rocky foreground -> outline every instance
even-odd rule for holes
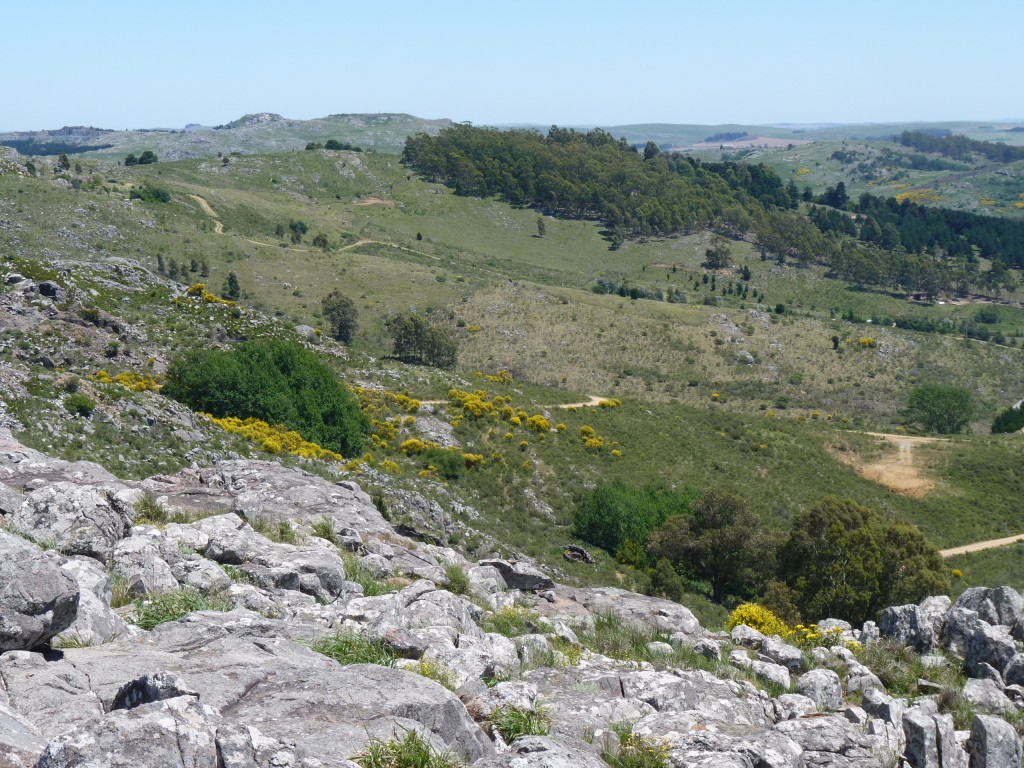
[[[832,648],[801,649],[741,625],[728,634],[707,632],[683,605],[617,590],[562,587],[528,564],[496,559],[470,563],[455,551],[398,535],[367,495],[351,482],[334,483],[274,463],[238,460],[134,483],[120,481],[95,464],[62,462],[32,451],[0,432],[0,768],[79,766],[354,766],[370,746],[419,734],[437,752],[475,766],[586,768],[604,765],[745,768],[892,766],[1017,768],[1022,747],[1013,724],[1024,702],[1024,599],[1010,588],[968,590],[954,605],[943,596],[885,611],[880,622],[855,630],[841,622],[821,622],[837,640]],[[970,679],[960,694],[975,711],[970,731],[956,731],[950,714],[940,714],[941,692],[910,701],[891,695],[851,647],[878,642],[880,635],[915,648],[930,665],[962,664]],[[620,661],[587,646],[598,624],[616,624],[625,635],[649,636],[642,661]],[[319,651],[324,640],[367,639],[387,654],[386,663],[342,663]],[[168,594],[204,598],[212,608],[162,622],[148,615]],[[498,715],[513,711],[533,723],[532,732],[503,739]],[[143,512],[169,516],[157,524],[142,523]]]

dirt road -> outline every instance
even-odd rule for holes
[[[1006,546],[1019,542],[1024,541],[1024,534],[997,539],[977,542],[970,544],[952,548],[941,550],[940,553],[943,557],[952,557],[958,555]]]

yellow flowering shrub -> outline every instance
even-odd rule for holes
[[[311,442],[304,440],[300,434],[282,425],[271,425],[264,421],[252,418],[240,419],[236,417],[217,418],[209,414],[200,414],[225,431],[248,438],[259,443],[262,450],[272,453],[285,453],[304,458],[343,461],[343,455]]]
[[[752,603],[743,603],[733,610],[726,625],[726,629],[730,630],[736,626],[743,624],[768,636],[777,635],[784,637],[789,636],[790,628],[770,610],[762,606]]]
[[[542,415],[538,414],[527,418],[526,427],[539,433],[545,433],[550,431],[551,427],[550,422]]]

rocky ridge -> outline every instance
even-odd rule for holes
[[[618,589],[560,586],[528,562],[491,558],[471,563],[456,551],[399,536],[358,484],[330,481],[271,462],[232,460],[136,482],[119,481],[96,464],[53,460],[0,434],[0,766],[351,766],[369,744],[417,734],[435,749],[477,766],[598,766],[609,752],[638,750],[671,767],[907,766],[931,768],[1021,765],[1021,743],[1012,724],[1024,700],[1024,599],[1010,588],[968,590],[954,604],[943,596],[885,610],[878,627],[826,622],[837,643],[808,651],[741,625],[728,634],[707,632],[684,606]],[[918,650],[938,664],[949,664],[952,653],[971,677],[963,692],[976,711],[969,731],[957,731],[938,694],[910,701],[890,694],[850,646],[878,642],[881,635]],[[361,639],[386,652],[385,664],[343,663],[313,649],[325,640]],[[503,710],[530,714],[548,733],[506,739],[494,724]],[[594,640],[602,626],[647,639],[640,652],[615,653]],[[208,609],[144,620],[169,595],[205,598]]]

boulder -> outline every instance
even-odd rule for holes
[[[951,652],[960,656],[965,656],[968,639],[978,625],[983,623],[977,612],[955,604],[947,615],[945,624],[942,633],[942,645]]]
[[[830,669],[814,669],[798,677],[796,681],[796,692],[805,696],[814,701],[819,709],[828,710],[836,710],[842,705],[842,688],[838,675]]]
[[[983,622],[979,622],[968,637],[964,655],[964,667],[968,674],[973,676],[974,670],[982,663],[987,663],[999,671],[1004,670],[1017,652],[1015,643],[1007,627],[1000,625],[993,625]]]
[[[963,697],[971,703],[975,711],[991,715],[1004,715],[1017,711],[1013,704],[1002,691],[1001,687],[991,680],[983,679],[967,679],[963,689]]]
[[[111,594],[110,580],[105,570],[96,560],[81,555],[70,559],[60,567],[74,579],[79,585],[79,600],[76,618],[72,624],[54,637],[59,645],[75,644],[94,645],[104,643],[123,636],[128,637],[142,632],[139,628],[126,623],[110,606]]]
[[[876,768],[881,764],[887,764],[896,753],[897,746],[890,743],[885,734],[874,735],[839,715],[786,720],[777,724],[773,731],[783,734],[800,747],[802,764],[808,766],[842,766],[846,768]]]
[[[968,756],[957,744],[951,715],[938,715],[934,701],[924,700],[905,712],[903,718],[903,728],[906,739],[905,755],[910,765],[916,768],[968,768]]]
[[[607,768],[607,765],[590,746],[577,740],[564,737],[538,736],[524,736],[517,739],[509,745],[508,751],[485,759],[475,764],[473,768]]]
[[[0,652],[21,649],[30,649],[47,642],[56,635],[71,626],[77,615],[81,589],[75,579],[61,568],[63,558],[55,553],[46,553],[39,546],[0,529]]]
[[[706,634],[691,611],[681,604],[664,599],[646,596],[614,587],[590,588],[572,588],[559,585],[543,594],[551,599],[538,602],[537,610],[541,615],[556,619],[592,620],[593,615],[612,614],[632,625],[651,627],[668,635],[674,644],[683,643],[691,645]]]
[[[160,556],[158,549],[148,537],[133,536],[117,543],[114,547],[111,560],[114,572],[128,581],[129,592],[136,598],[149,594],[179,589],[179,583],[175,578],[170,567]]]
[[[798,673],[803,667],[804,661],[802,651],[798,648],[783,642],[777,635],[766,640],[761,647],[761,653],[770,660],[784,666],[792,673]]]
[[[508,588],[526,591],[535,591],[553,588],[554,584],[551,578],[533,566],[525,562],[509,561],[497,559],[479,561],[478,565],[482,567],[493,567],[498,571]]]
[[[1013,727],[1004,720],[986,715],[975,714],[970,735],[966,746],[970,759],[970,768],[1007,768],[1021,765],[1022,757],[1022,748],[1021,741]]]
[[[130,506],[119,502],[114,493],[94,486],[82,486],[67,482],[58,482],[30,492],[25,502],[14,514],[9,524],[23,531],[35,540],[48,542],[65,554],[80,554],[105,560],[111,555],[117,542],[130,533],[134,514]]]

